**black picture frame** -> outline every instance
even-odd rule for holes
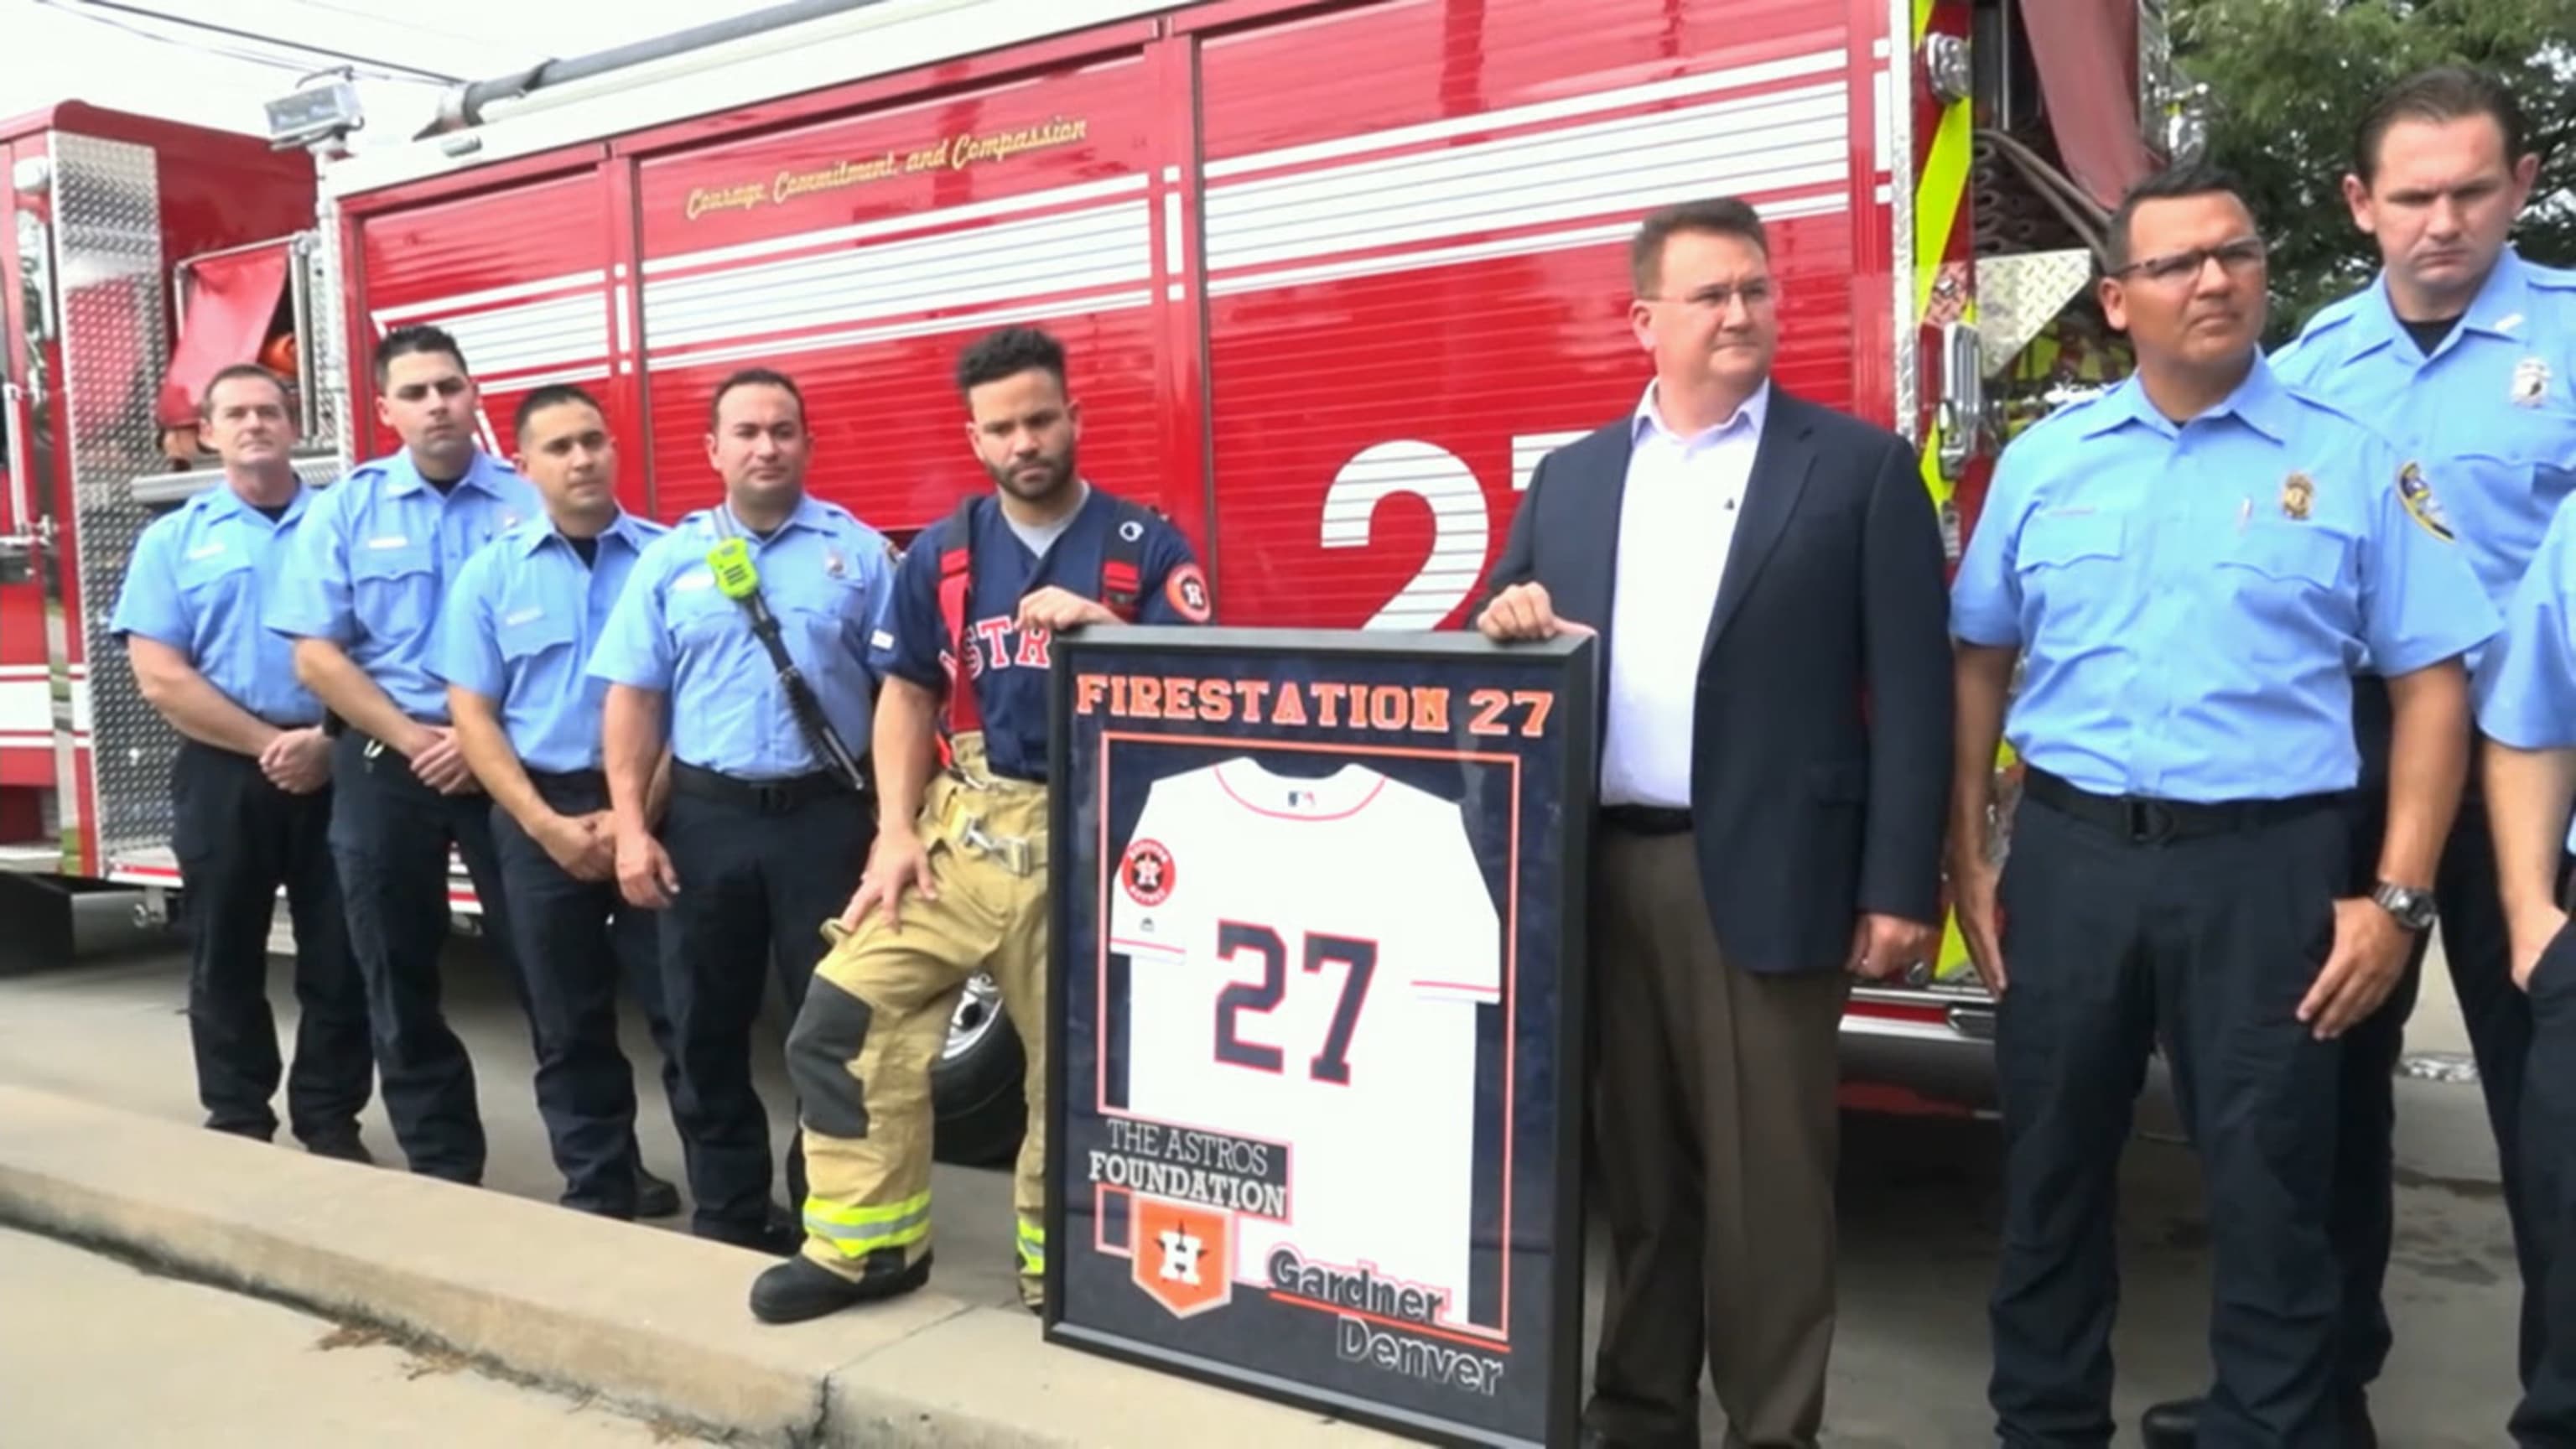
[[[1475,634],[1119,627],[1060,635],[1052,644],[1045,1340],[1440,1444],[1497,1446],[1572,1445],[1577,1434],[1583,1307],[1582,1173],[1587,1036],[1585,942],[1599,680],[1592,638],[1497,646]],[[1181,830],[1170,845],[1134,830],[1168,781],[1157,820]],[[1301,893],[1335,883],[1362,893],[1310,914]],[[1389,925],[1376,937],[1318,934],[1343,919]],[[1246,926],[1268,903],[1305,924]],[[1411,1187],[1382,1217],[1351,1207]],[[1234,953],[1219,959],[1191,923],[1209,924]],[[1334,835],[1302,828],[1368,813]],[[1174,894],[1210,877],[1230,883],[1213,893]],[[1236,1271],[1196,1274],[1208,1250]],[[1306,1165],[1304,1217],[1293,1173]]]

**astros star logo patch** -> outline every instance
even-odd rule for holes
[[[1158,905],[1170,897],[1176,865],[1169,851],[1158,842],[1141,838],[1130,844],[1121,861],[1120,876],[1122,886],[1135,901],[1149,907]]]

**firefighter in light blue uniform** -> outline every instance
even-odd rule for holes
[[[893,549],[884,535],[804,489],[812,441],[794,380],[762,368],[727,377],[712,408],[711,459],[726,481],[726,502],[688,515],[643,552],[590,660],[589,673],[607,684],[607,771],[618,820],[621,883],[629,898],[667,894],[661,928],[664,984],[688,1092],[682,1115],[697,1235],[785,1255],[803,1236],[769,1195],[774,1172],[768,1116],[753,1083],[750,1034],[761,1010],[766,975],[774,973],[791,1022],[825,946],[817,926],[841,913],[875,841],[875,798],[853,791],[810,742],[746,607],[720,588],[708,556],[722,542],[745,543],[780,641],[846,754],[863,763],[872,745],[876,677],[866,658],[892,589]],[[621,718],[634,718],[656,752],[667,737],[671,761],[668,811],[657,837],[628,822],[647,756],[621,752]],[[632,865],[659,850],[678,889],[666,894]],[[805,1197],[803,1158],[792,1141],[786,1153],[790,1202]]]
[[[2449,523],[2491,603],[2504,610],[2561,502],[2576,488],[2576,272],[2536,265],[2506,245],[2463,312],[2426,321],[2400,317],[2385,269],[2368,287],[2325,308],[2274,359],[2283,380],[2379,427],[2437,484]],[[2479,1071],[2526,1286],[2519,1358],[2526,1375],[2537,1352],[2537,1316],[2515,1126],[2531,1027],[2529,1003],[2511,984],[2484,793],[2473,769],[2436,876],[2438,931]],[[2380,1295],[2393,1232],[2393,1074],[2418,989],[2426,936],[2388,1002],[2349,1041],[2332,1230],[2346,1268],[2347,1393],[2359,1398],[2379,1372],[2394,1338]],[[2381,681],[2367,673],[2357,683],[2354,714],[2365,766],[2353,839],[2355,886],[2366,885],[2385,827],[2377,812],[2387,760],[2388,700]],[[2484,669],[2483,650],[2468,657],[2473,678]]]
[[[2527,1365],[2525,1393],[2509,1421],[2517,1445],[2576,1444],[2576,1237],[2576,932],[2563,927],[2570,855],[2576,855],[2576,830],[2566,825],[2576,794],[2576,509],[2557,512],[2507,610],[2505,631],[2489,650],[2475,689],[2493,787],[2502,902],[2511,929],[2510,967],[2528,1004],[2532,1033],[2517,1122],[2523,1177],[2527,1306],[2539,1319],[2537,1356]]]
[[[334,752],[331,841],[356,956],[365,977],[384,1104],[412,1171],[468,1184],[481,1183],[487,1150],[471,1061],[440,1006],[441,953],[450,928],[450,846],[462,857],[483,913],[493,957],[525,1004],[489,823],[489,803],[454,745],[445,686],[430,666],[434,632],[445,591],[469,557],[504,531],[544,511],[534,487],[477,443],[478,395],[454,338],[433,327],[404,327],[387,334],[374,357],[379,402],[405,445],[398,453],[361,464],[310,504],[264,612],[265,626],[296,641],[297,674],[346,726]]]

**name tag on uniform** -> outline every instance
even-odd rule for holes
[[[873,648],[888,649],[894,647],[894,639],[890,632],[882,629],[873,632],[871,636],[871,644]]]
[[[538,621],[544,616],[544,609],[540,606],[526,608],[507,615],[501,620],[502,626],[514,628]]]
[[[674,592],[685,592],[702,591],[713,586],[714,580],[711,571],[701,568],[683,574],[676,578],[671,585]]]
[[[185,557],[191,562],[221,555],[226,551],[226,545],[221,539],[202,545],[188,552]]]
[[[366,547],[372,550],[390,550],[404,548],[410,544],[406,535],[388,535],[371,538],[366,541]]]

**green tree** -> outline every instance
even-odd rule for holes
[[[2353,225],[2340,188],[2351,167],[2352,129],[2376,92],[2416,69],[2461,62],[2492,70],[2515,88],[2543,163],[2533,202],[2516,231],[2517,245],[2530,260],[2576,266],[2576,49],[2576,0],[2173,0],[2174,56],[2189,78],[2209,87],[2209,157],[2240,176],[2273,241],[2273,341],[2288,337],[2317,308],[2370,279],[2379,264],[2371,239]]]

